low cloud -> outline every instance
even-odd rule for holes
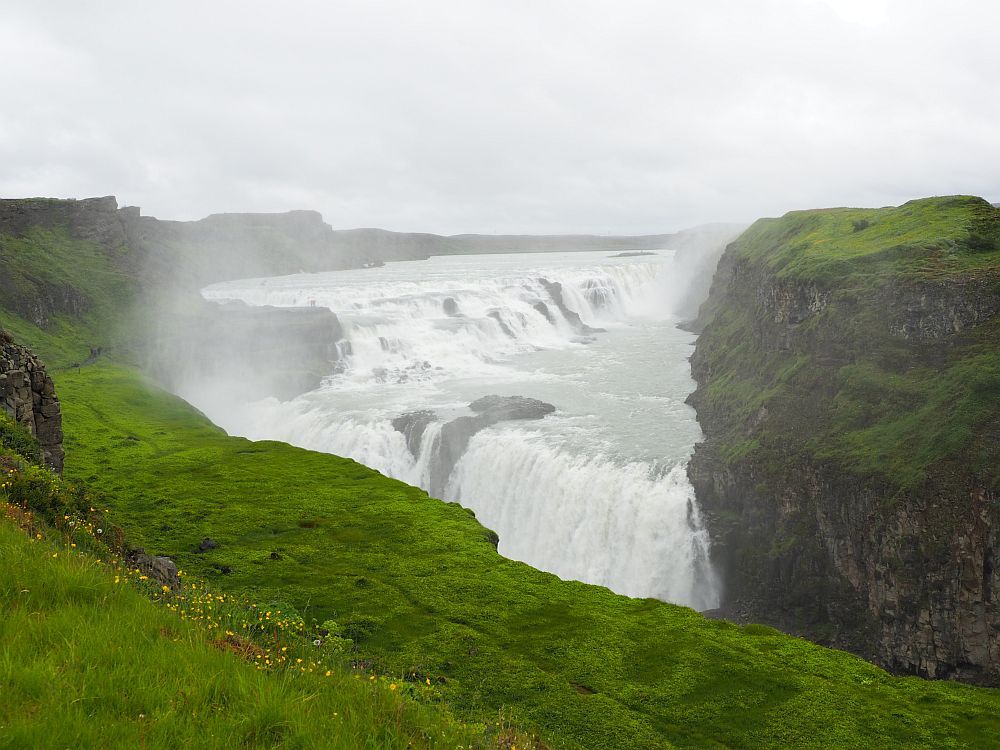
[[[654,2],[356,2],[334,3],[177,2],[157,7],[116,3],[17,3],[6,9],[0,49],[6,84],[0,118],[0,194],[78,197],[112,193],[160,218],[197,218],[211,212],[316,208],[336,227],[369,226],[432,232],[659,232],[712,220],[745,221],[795,208],[847,204],[884,205],[930,194],[975,193],[1000,202],[1000,98],[994,96],[1000,57],[993,35],[1000,11],[987,2],[854,2],[850,0],[717,1],[685,5]]]

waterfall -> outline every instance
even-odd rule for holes
[[[448,421],[469,414],[468,402],[494,392],[549,398],[557,407],[556,416],[534,422],[495,423],[474,434],[444,484],[443,499],[461,502],[500,535],[500,553],[562,576],[599,584],[632,596],[651,596],[699,608],[716,607],[719,589],[708,561],[708,542],[684,468],[693,441],[697,426],[683,399],[689,389],[685,341],[674,342],[677,362],[662,372],[644,369],[653,389],[665,373],[682,372],[668,409],[658,396],[602,393],[615,384],[600,383],[602,394],[649,418],[676,446],[662,460],[653,450],[629,457],[629,437],[605,433],[612,419],[591,418],[585,431],[572,418],[586,416],[597,390],[587,379],[624,367],[624,377],[632,377],[629,354],[615,348],[618,338],[673,330],[670,324],[649,325],[669,314],[659,283],[668,266],[661,260],[593,261],[593,254],[574,254],[558,263],[533,257],[466,258],[392,264],[383,268],[227,282],[202,290],[208,300],[238,299],[252,305],[294,306],[313,304],[331,308],[343,325],[339,365],[319,389],[284,403],[271,397],[251,404],[195,403],[223,428],[253,439],[273,439],[353,458],[385,474],[428,490],[434,474],[440,431]],[[427,413],[411,446],[392,420],[417,410]],[[561,373],[551,355],[580,358],[584,372]],[[683,420],[684,430],[670,429],[670,420]],[[656,350],[655,337],[639,349]]]
[[[691,487],[682,466],[675,466],[661,477],[641,462],[617,462],[600,455],[571,455],[543,441],[539,435],[515,428],[494,430],[477,435],[452,474],[448,495],[476,512],[480,521],[500,534],[499,551],[507,557],[522,560],[563,577],[583,579],[631,596],[651,596],[704,609],[717,606],[716,587],[708,559],[708,537],[702,526]]]

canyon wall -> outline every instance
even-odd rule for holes
[[[725,582],[721,617],[762,622],[871,659],[895,672],[1000,685],[1000,366],[1000,212],[977,198],[915,200],[894,210],[798,212],[777,220],[761,220],[727,248],[697,323],[702,330],[691,364],[698,388],[690,398],[705,432],[688,470],[714,542],[713,556]]]

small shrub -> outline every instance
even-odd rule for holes
[[[367,640],[380,628],[381,624],[378,620],[372,617],[363,615],[354,615],[350,619],[345,621],[339,634],[343,638],[351,640],[354,643],[361,643]]]
[[[48,469],[37,466],[30,466],[11,475],[7,490],[8,502],[31,511],[50,523],[56,523],[66,516],[75,517],[84,513],[88,508],[88,502],[84,489],[79,485],[71,485],[62,481]]]
[[[865,219],[853,220],[853,231],[858,232],[863,230],[867,228],[871,225],[869,220]]]

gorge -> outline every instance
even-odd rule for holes
[[[215,589],[303,610],[353,639],[352,669],[430,679],[460,715],[483,721],[501,709],[565,747],[792,746],[989,746],[996,693],[938,680],[895,679],[867,662],[784,635],[761,622],[860,654],[896,672],[996,685],[997,326],[997,210],[977,198],[914,200],[895,209],[805,211],[760,221],[729,245],[609,252],[463,255],[348,269],[313,214],[212,220],[195,228],[162,227],[108,201],[9,201],[0,205],[0,326],[43,357],[57,391],[66,438],[65,476],[99,492],[129,540]],[[50,394],[41,375],[37,393],[8,381],[12,415],[28,420]],[[3,366],[39,371],[26,350],[16,347]],[[242,243],[262,257],[233,268]],[[712,288],[688,266],[716,266]],[[715,610],[716,621],[662,599]],[[256,440],[227,435],[187,402],[230,429]],[[580,496],[599,512],[582,515]]]
[[[708,560],[708,542],[683,466],[700,432],[685,399],[694,386],[686,372],[693,336],[677,328],[676,300],[670,291],[681,271],[669,250],[659,256],[623,257],[594,253],[521,254],[443,257],[377,268],[229,282],[204,289],[206,299],[286,309],[307,304],[333,311],[343,330],[336,367],[319,388],[287,401],[232,402],[233,386],[225,377],[192,382],[180,394],[233,434],[285,442],[350,457],[441,498],[461,502],[499,536],[499,552],[564,577],[596,583],[632,596],[651,596],[703,609],[717,606],[717,582]],[[494,408],[478,405],[493,398]]]

